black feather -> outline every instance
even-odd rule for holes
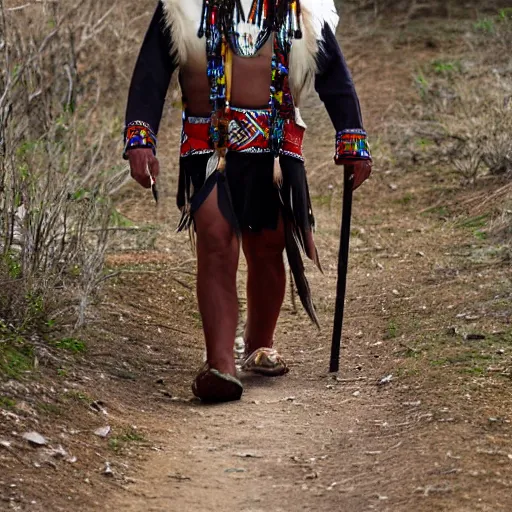
[[[294,233],[295,227],[289,222],[285,222],[285,244],[287,256],[290,267],[302,305],[310,318],[317,327],[320,328],[319,320],[312,300],[310,287],[305,274],[305,268],[303,262],[300,248],[296,241],[297,237]]]

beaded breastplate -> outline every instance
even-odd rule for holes
[[[217,154],[212,164],[217,168],[222,167],[222,159],[225,152],[228,123],[230,109],[233,54],[249,58],[255,56],[269,40],[273,38],[273,49],[269,103],[270,118],[269,137],[269,146],[276,157],[283,143],[285,121],[294,120],[295,114],[294,102],[289,85],[289,59],[293,40],[302,38],[301,21],[301,8],[299,0],[253,0],[250,12],[245,13],[240,0],[204,0],[198,36],[206,39],[207,69],[210,86],[210,102],[212,106],[212,116],[210,137]]]

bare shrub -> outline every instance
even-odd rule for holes
[[[108,110],[99,108],[104,78],[91,72],[91,56],[113,10],[97,0],[82,0],[78,2],[30,2],[9,7],[0,0],[0,181],[0,277],[4,291],[0,304],[0,318],[18,328],[25,328],[34,316],[34,308],[45,315],[62,316],[79,326],[85,321],[85,308],[94,289],[103,279],[103,266],[111,208],[109,195],[126,177],[124,166],[118,166],[120,123]]]

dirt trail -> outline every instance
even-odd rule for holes
[[[276,337],[278,346],[291,363],[291,374],[279,379],[245,378],[246,392],[241,403],[206,407],[192,401],[189,386],[202,357],[201,332],[194,305],[193,274],[179,272],[190,257],[185,238],[170,234],[160,239],[157,253],[112,257],[112,264],[133,269],[131,275],[121,275],[108,300],[117,306],[112,318],[123,317],[123,334],[135,344],[122,357],[142,373],[137,384],[121,382],[116,405],[142,431],[154,450],[130,466],[131,481],[98,510],[127,511],[206,511],[213,510],[266,511],[437,511],[510,510],[512,477],[508,452],[510,428],[505,409],[511,394],[501,380],[492,380],[488,390],[476,378],[435,365],[441,349],[450,350],[438,339],[478,300],[489,300],[505,292],[506,269],[489,269],[467,263],[474,245],[471,235],[426,210],[433,201],[433,182],[442,189],[442,178],[413,170],[406,174],[377,166],[378,175],[357,194],[342,369],[338,380],[327,374],[340,212],[341,174],[327,165],[332,148],[332,131],[325,114],[312,116],[319,104],[314,100],[304,114],[311,124],[307,152],[318,225],[317,240],[326,273],[323,277],[309,270],[323,330],[317,333],[301,312],[294,314],[287,299]],[[410,92],[410,74],[419,59],[430,58],[425,45],[395,47],[378,35],[349,49],[368,120],[378,134],[386,114]],[[155,215],[147,200],[134,192],[127,194],[119,209],[130,218],[141,221]],[[176,220],[171,198],[158,219]],[[491,314],[479,328],[491,331],[502,324]],[[501,418],[489,433],[488,417]],[[379,386],[379,380],[392,373],[391,383]],[[381,41],[380,54],[372,56],[373,48]],[[500,405],[492,398],[498,390],[503,401]]]
[[[344,444],[352,444],[353,433],[359,419],[340,405],[349,401],[350,394],[339,388],[325,394],[325,379],[304,380],[296,379],[272,383],[256,382],[238,407],[229,406],[202,408],[188,406],[172,411],[180,417],[176,426],[171,415],[166,414],[172,433],[161,432],[161,436],[171,438],[163,442],[162,451],[147,463],[141,481],[131,488],[135,495],[129,494],[112,506],[112,510],[302,510],[324,509],[317,506],[327,487],[336,485],[329,477],[330,468],[344,459],[344,453],[335,448],[340,440]],[[354,474],[347,473],[335,491],[346,493],[353,489]]]
[[[472,272],[463,272],[463,279],[450,276],[450,269],[460,268],[453,241],[463,241],[455,230],[441,228],[439,222],[426,220],[396,204],[385,221],[372,226],[371,218],[389,204],[389,192],[367,209],[383,182],[376,179],[369,194],[356,200],[356,226],[366,226],[364,236],[355,237],[349,294],[347,326],[340,381],[327,374],[331,315],[335,280],[336,220],[340,205],[320,208],[320,244],[327,270],[325,277],[313,275],[313,286],[325,328],[318,334],[301,313],[298,318],[286,304],[276,340],[293,365],[290,375],[280,379],[245,378],[247,390],[241,403],[207,407],[190,401],[189,385],[202,353],[199,326],[189,338],[164,334],[160,341],[146,334],[143,339],[160,347],[145,382],[150,386],[162,375],[175,400],[157,395],[145,396],[128,385],[125,391],[133,393],[133,401],[125,412],[146,436],[155,450],[136,469],[133,481],[106,506],[108,510],[138,511],[231,510],[249,511],[398,510],[509,510],[512,503],[507,490],[512,476],[507,457],[509,427],[506,420],[489,434],[486,425],[490,416],[506,418],[508,413],[492,402],[492,393],[481,394],[474,378],[433,373],[418,373],[405,353],[416,350],[416,341],[431,333],[444,332],[459,312],[471,304]],[[140,314],[150,313],[152,325],[180,325],[190,333],[187,324],[167,315],[165,306],[151,307]],[[134,306],[139,308],[138,287],[153,289],[161,278],[149,276],[134,288]],[[491,294],[498,292],[495,274],[475,279]],[[505,409],[511,392],[494,382]],[[377,382],[388,374],[393,374],[392,383],[378,387]],[[405,335],[394,337],[394,321]],[[495,471],[495,457],[500,463]]]
[[[346,335],[339,381],[328,375],[329,339],[335,279],[334,271],[339,203],[319,208],[319,244],[327,268],[325,277],[311,273],[318,307],[325,327],[319,334],[302,315],[293,315],[289,303],[285,307],[276,340],[293,365],[290,375],[280,379],[246,378],[247,390],[241,403],[206,407],[190,400],[189,385],[202,354],[199,328],[187,339],[166,335],[162,342],[151,340],[160,346],[153,374],[146,377],[149,385],[163,375],[175,401],[158,399],[151,405],[141,396],[133,397],[147,412],[129,411],[140,430],[146,433],[156,451],[138,467],[132,483],[108,505],[108,509],[133,511],[232,510],[251,511],[396,510],[507,510],[508,496],[472,483],[489,477],[484,469],[489,445],[474,409],[466,415],[459,402],[467,390],[463,387],[450,394],[447,377],[444,383],[437,375],[415,374],[404,355],[427,332],[445,331],[447,301],[460,296],[459,282],[446,276],[458,263],[459,255],[453,252],[453,242],[462,240],[456,230],[424,217],[391,200],[392,192],[384,192],[383,180],[378,177],[356,201],[356,231],[365,225],[364,233],[354,237]],[[152,327],[174,321],[165,311],[164,296],[160,294],[150,310]],[[134,306],[140,309],[139,290],[154,289],[161,277],[148,277],[134,287]],[[379,378],[393,374],[392,383],[378,387]],[[406,334],[395,338],[392,321]],[[454,318],[463,306],[459,303],[447,316]],[[472,392],[471,407],[479,408],[479,399]],[[411,178],[397,177],[401,187]],[[165,370],[168,358],[177,365]],[[485,286],[495,287],[494,275]],[[375,223],[385,208],[386,218]],[[419,193],[420,180],[412,184]],[[510,476],[508,466],[500,470]]]

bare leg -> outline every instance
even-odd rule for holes
[[[239,256],[239,241],[232,228],[220,212],[217,200],[217,190],[216,187],[194,216],[197,233],[197,254],[198,260],[197,293],[200,311],[202,319],[207,351],[207,360],[211,367],[223,373],[235,375],[236,371],[233,352],[238,319],[238,305],[236,283],[236,278]]]
[[[248,316],[245,336],[247,353],[251,353],[255,350],[262,347],[272,347],[275,329],[285,295],[286,281],[283,253],[285,244],[283,223],[280,221],[277,231],[265,230],[259,233],[247,232],[243,234],[243,249],[247,260],[248,268],[247,294],[248,308]]]

